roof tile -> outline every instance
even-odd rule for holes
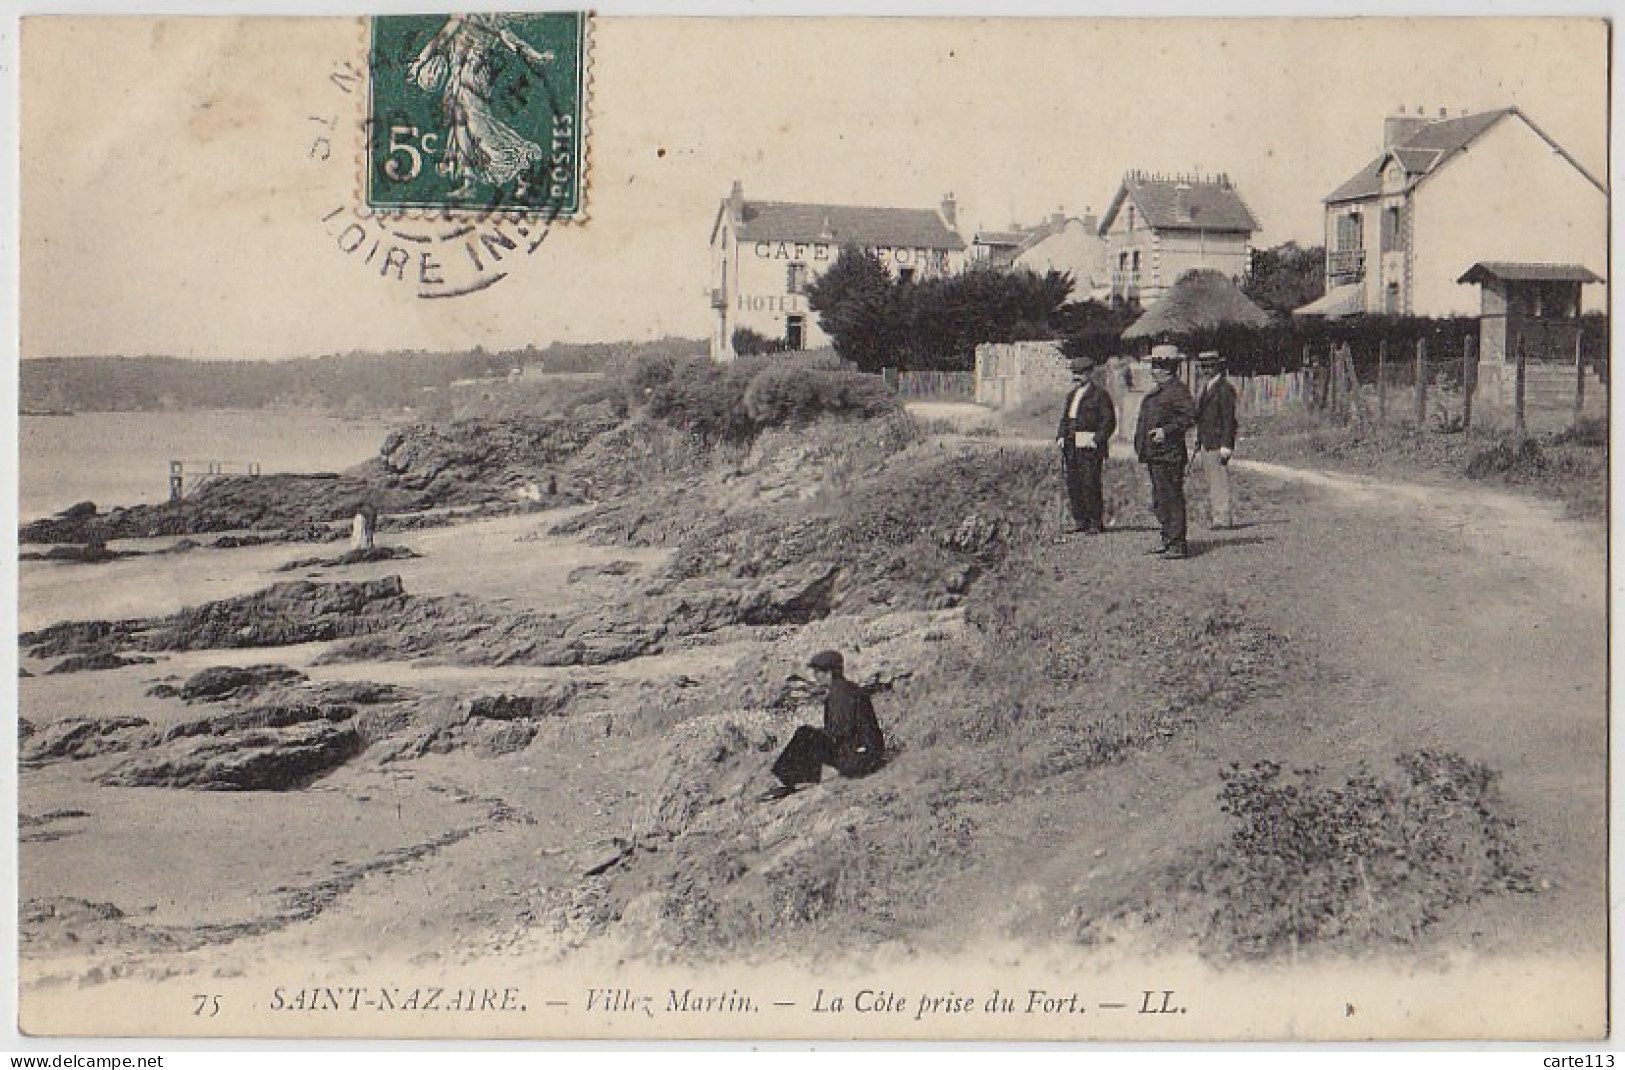
[[[1259,224],[1233,184],[1226,178],[1205,181],[1171,177],[1132,174],[1126,176],[1119,196],[1101,223],[1102,232],[1108,228],[1125,195],[1131,197],[1147,224],[1155,229],[1251,232],[1259,229]]]
[[[1478,262],[1457,281],[1461,283],[1481,283],[1489,278],[1511,281],[1543,281],[1597,283],[1605,281],[1581,264],[1565,263]]]
[[[1365,199],[1382,193],[1381,170],[1391,154],[1395,155],[1407,172],[1418,179],[1430,173],[1443,162],[1515,109],[1504,108],[1467,116],[1433,121],[1419,128],[1408,137],[1379,155],[1324,199],[1328,203]]]
[[[964,250],[964,240],[948,227],[935,210],[762,201],[745,201],[738,233],[740,241],[777,241],[869,246]]]

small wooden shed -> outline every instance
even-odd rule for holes
[[[1580,328],[1581,286],[1604,281],[1580,264],[1540,263],[1478,262],[1457,280],[1461,283],[1481,286],[1480,337],[1480,364],[1502,369],[1515,362],[1518,346],[1523,346],[1528,361],[1572,363]]]

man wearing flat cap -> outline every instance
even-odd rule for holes
[[[1057,444],[1061,451],[1065,484],[1073,527],[1069,533],[1100,534],[1104,529],[1103,470],[1110,440],[1116,428],[1115,406],[1109,393],[1094,380],[1095,360],[1089,356],[1079,356],[1070,361],[1075,384],[1066,396],[1057,431]]]
[[[1188,459],[1185,436],[1195,424],[1195,405],[1189,391],[1176,375],[1182,358],[1175,346],[1159,345],[1152,352],[1152,387],[1141,402],[1135,434],[1137,459],[1148,467],[1154,505],[1161,530],[1161,546],[1149,552],[1168,560],[1180,560],[1187,557],[1187,524],[1184,479]]]
[[[1206,473],[1211,524],[1214,529],[1230,528],[1233,524],[1229,464],[1235,446],[1237,431],[1237,392],[1227,378],[1223,360],[1217,351],[1200,353],[1197,363],[1201,383],[1196,400],[1196,435],[1197,463]]]
[[[800,725],[773,765],[772,774],[781,782],[762,796],[767,800],[780,799],[794,792],[799,785],[819,783],[824,765],[834,767],[843,777],[860,777],[875,772],[884,761],[884,740],[870,699],[865,690],[844,677],[844,658],[838,651],[827,650],[816,653],[808,663],[826,689],[822,728]]]

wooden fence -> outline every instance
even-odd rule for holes
[[[1270,414],[1295,404],[1342,422],[1392,422],[1441,431],[1463,431],[1487,420],[1510,428],[1521,438],[1533,422],[1549,429],[1578,425],[1607,411],[1606,378],[1598,375],[1598,358],[1588,352],[1584,338],[1571,330],[1564,340],[1571,350],[1566,361],[1534,357],[1535,347],[1524,337],[1511,341],[1512,355],[1506,365],[1480,363],[1476,336],[1462,338],[1459,350],[1431,345],[1425,337],[1405,346],[1381,344],[1374,360],[1357,361],[1346,343],[1313,350],[1306,346],[1302,371],[1276,376],[1234,377],[1243,410]]]
[[[975,400],[975,375],[971,372],[929,371],[911,371],[887,368],[882,371],[885,382],[896,394],[906,399]]]
[[[1303,405],[1309,396],[1310,380],[1307,372],[1300,371],[1280,374],[1231,377],[1237,390],[1239,407],[1243,413],[1275,413],[1290,405]]]

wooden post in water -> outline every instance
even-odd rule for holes
[[[1516,445],[1521,446],[1526,436],[1526,413],[1525,408],[1526,386],[1526,355],[1523,337],[1519,334],[1514,340],[1516,359],[1514,405],[1514,440]]]
[[[1415,368],[1415,393],[1414,422],[1417,430],[1421,430],[1424,426],[1426,415],[1427,387],[1426,369],[1427,359],[1427,338],[1418,338],[1416,345]]]
[[[1574,360],[1576,372],[1575,389],[1572,424],[1574,428],[1578,429],[1582,419],[1585,397],[1585,365],[1583,357],[1583,329],[1576,329],[1575,354]]]
[[[1473,402],[1476,389],[1476,337],[1469,333],[1463,337],[1463,358],[1462,377],[1463,399],[1463,432],[1471,431]]]
[[[1377,387],[1378,424],[1384,423],[1386,419],[1386,362],[1388,346],[1386,337],[1379,340]]]

